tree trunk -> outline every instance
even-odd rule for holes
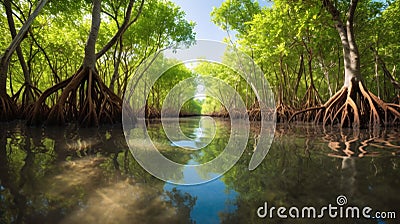
[[[133,6],[136,0],[130,0],[126,11],[124,20],[123,24],[119,28],[117,32],[113,37],[96,55],[97,59],[101,57],[118,41],[129,27],[131,25],[136,22],[140,15],[142,11],[144,4],[144,0],[141,1],[141,4],[138,12],[135,18],[131,21],[130,22]]]
[[[14,39],[17,35],[16,29],[15,27],[15,23],[13,18],[11,4],[10,0],[5,0],[4,3],[5,8],[9,27],[12,39]],[[31,85],[32,81],[31,83],[30,73],[29,71],[20,46],[19,45],[16,49],[17,55],[21,65],[21,69],[22,68],[25,81],[25,83]]]
[[[114,56],[114,71],[111,79],[109,88],[113,91],[115,92],[115,90],[114,89],[116,80],[119,79],[119,68],[121,63],[123,50],[123,42],[122,38],[120,38],[119,43],[119,48]]]
[[[95,49],[101,22],[101,0],[93,0],[92,19],[91,28],[85,48],[85,55],[83,63],[83,68],[95,69],[96,63],[96,49]]]
[[[1,58],[0,65],[0,97],[5,97],[3,96],[7,95],[6,90],[7,75],[10,58],[22,41],[30,26],[34,20],[39,14],[39,13],[48,1],[49,0],[41,0],[33,12],[28,18],[21,28],[18,33],[12,41],[9,46],[5,51]],[[6,4],[7,0],[3,3]]]
[[[98,56],[95,52],[96,43],[99,32],[101,20],[101,0],[93,0],[92,7],[92,21],[91,28],[85,48],[85,56],[82,65],[76,73],[70,78],[45,91],[35,104],[31,114],[28,118],[27,124],[40,124],[44,121],[49,125],[62,125],[68,122],[78,122],[80,126],[89,127],[96,127],[103,123],[115,123],[121,121],[122,109],[122,99],[116,95],[106,86],[96,70],[96,63]],[[46,99],[63,88],[62,92],[54,106],[49,110],[46,109]]]
[[[8,96],[7,93],[6,85],[7,83],[7,76],[8,64],[4,57],[1,58],[0,73],[0,98],[3,97]]]
[[[358,1],[359,0],[351,0],[350,7],[348,12],[346,26],[342,21],[340,17],[340,13],[330,0],[323,0],[323,4],[327,10],[332,16],[335,23],[335,27],[340,37],[343,49],[345,76],[344,87],[349,87],[352,80],[357,81],[361,80],[360,67],[360,60],[358,48],[355,40],[353,24],[354,16]]]

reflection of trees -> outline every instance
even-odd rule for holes
[[[32,213],[32,209],[28,205],[31,199],[27,195],[39,189],[38,185],[34,183],[35,181],[43,176],[43,172],[50,168],[46,163],[53,160],[51,153],[43,149],[43,143],[36,141],[36,134],[23,126],[4,125],[0,130],[1,133],[0,148],[1,153],[0,158],[0,182],[3,189],[1,189],[0,196],[4,194],[6,199],[1,203],[4,207],[5,215],[3,217],[5,222],[8,223],[12,220],[18,223],[27,221],[27,217]]]
[[[159,178],[176,182],[181,182],[183,179],[183,169],[177,169],[172,162],[168,163],[164,157],[181,164],[186,164],[189,159],[190,161],[190,152],[178,148],[171,145],[171,143],[166,136],[162,128],[160,123],[156,124],[150,124],[147,130],[149,135],[147,138],[145,131],[142,127],[138,127],[127,132],[129,146],[138,160],[146,164],[146,169],[150,172],[156,174]]]
[[[182,150],[178,147],[172,146],[170,141],[166,135],[163,129],[160,125],[161,125],[161,121],[155,124],[151,125],[150,124],[147,128],[148,133],[153,143],[160,152],[162,154],[167,158],[171,160],[180,164],[186,164],[190,159],[190,151],[186,150]],[[183,129],[184,133],[186,129]]]
[[[189,216],[196,199],[177,191],[164,192],[164,183],[154,178],[139,166],[128,150],[121,129],[115,128],[86,129],[78,130],[72,127],[62,129],[32,128],[10,124],[0,127],[0,222],[47,222],[54,223],[63,221],[64,223],[101,221],[106,222],[190,222]],[[221,221],[236,223],[266,223],[256,216],[255,210],[266,201],[272,206],[298,206],[311,205],[320,206],[335,202],[337,195],[345,194],[352,205],[367,206],[385,211],[399,210],[400,198],[398,193],[399,179],[399,135],[395,129],[376,132],[344,130],[340,132],[320,130],[316,127],[298,125],[290,129],[278,126],[275,140],[264,162],[254,171],[248,171],[248,166],[253,150],[253,144],[257,135],[252,134],[247,148],[241,159],[222,179],[229,189],[239,193],[235,202],[236,212],[220,213]],[[204,154],[204,159],[197,151],[189,158],[201,161],[211,159],[219,153],[217,147]],[[222,143],[229,135],[216,133]],[[153,136],[164,144],[162,134]],[[367,152],[361,159],[359,147]],[[346,153],[346,149],[355,152],[350,158]],[[335,224],[337,220],[320,220]],[[336,151],[330,148],[334,142]],[[271,220],[280,223],[286,220]],[[310,221],[295,220],[306,223]]]
[[[204,148],[195,152],[193,156],[193,159],[200,164],[202,164],[211,161],[217,157],[223,151],[227,144],[230,136],[230,131],[229,127],[227,127],[228,122],[223,122],[217,121],[216,124],[216,131],[215,136],[210,144]]]
[[[17,185],[14,180],[16,179],[13,175],[13,170],[9,169],[12,165],[11,161],[9,161],[8,156],[10,151],[7,143],[8,141],[6,127],[0,129],[0,181],[0,216],[1,214],[0,223],[10,223],[12,219],[18,222],[22,222],[22,214],[25,210],[26,198],[19,193],[19,189]],[[8,204],[11,203],[19,207],[22,209],[16,211],[13,209],[9,209]]]
[[[177,223],[181,220],[188,220],[193,201],[188,195],[175,195],[168,201],[164,201],[163,188],[164,183],[154,178],[139,166],[129,151],[121,128],[77,129],[71,126],[66,128],[33,128],[11,125],[0,126],[0,223],[22,222],[35,223],[83,223],[94,222],[111,223],[152,222],[156,223],[165,222]],[[185,204],[190,207],[184,209]]]
[[[354,140],[353,134],[358,135],[358,140],[349,144],[357,149],[360,145],[369,153],[380,149],[373,146],[384,139],[385,143],[378,143],[386,146],[388,141],[394,145],[399,144],[399,138],[394,136],[396,132],[388,131],[381,133],[379,138],[375,138],[373,141],[367,142],[367,146],[363,146],[367,140],[374,136],[371,132],[363,131],[359,133],[343,132],[338,134],[334,132],[330,134],[322,131],[317,127],[305,126],[298,126],[289,129],[278,126],[274,142],[264,162],[255,171],[248,171],[248,163],[251,157],[253,139],[250,139],[249,147],[237,165],[224,175],[222,179],[228,188],[239,193],[235,203],[237,208],[236,212],[220,214],[223,223],[263,223],[267,222],[276,223],[309,223],[311,220],[285,220],[281,219],[267,220],[259,219],[256,214],[256,209],[267,201],[269,206],[284,206],[289,207],[294,205],[299,207],[312,205],[318,207],[336,203],[336,197],[342,194],[347,195],[350,205],[368,206],[378,209],[388,211],[399,210],[400,198],[398,192],[399,160],[391,154],[398,149],[385,147],[384,151],[391,151],[391,153],[374,154],[374,157],[365,157],[361,158],[351,157],[344,163],[342,158],[326,156],[333,153],[325,139],[341,139]],[[320,222],[337,224],[338,220],[331,220],[327,217]],[[341,142],[339,151],[346,151],[346,144]]]
[[[175,188],[171,189],[173,190],[165,192],[167,199],[167,203],[171,203],[169,204],[176,208],[177,208],[177,212],[182,216],[187,218],[185,219],[179,220],[180,223],[193,223],[193,222],[190,218],[190,213],[196,203],[197,199],[197,197],[193,197],[189,194],[185,192],[186,193],[183,193]]]

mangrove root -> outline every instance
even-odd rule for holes
[[[44,121],[50,125],[62,125],[68,122],[78,122],[80,126],[99,126],[100,123],[115,123],[121,121],[122,109],[122,100],[109,89],[102,81],[95,69],[87,68],[80,68],[76,74],[70,78],[45,91],[36,103],[30,116],[28,119],[28,124],[38,125]],[[45,106],[47,98],[52,94],[63,88],[63,90],[55,105],[50,110]]]
[[[15,102],[16,101],[13,101],[11,97],[10,97],[6,94],[0,94],[0,122],[4,121],[8,121],[12,120],[16,118],[17,106]]]
[[[344,87],[326,102],[324,105],[305,109],[294,113],[289,120],[290,122],[295,117],[301,114],[304,114],[308,112],[315,112],[315,116],[309,116],[305,118],[309,121],[313,120],[316,122],[322,122],[323,125],[340,123],[341,127],[359,127],[362,125],[370,125],[374,126],[379,125],[393,125],[400,121],[400,105],[384,102],[372,93],[367,90],[361,81],[353,79],[348,87]]]
[[[28,115],[32,109],[34,105],[34,103],[40,96],[42,94],[40,90],[32,85],[28,83],[25,83],[17,92],[12,98],[16,105],[19,98],[22,97],[21,101],[21,105],[20,103],[17,108],[18,114],[23,119],[27,118]]]

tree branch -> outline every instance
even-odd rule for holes
[[[349,42],[347,34],[347,32],[343,23],[343,22],[340,17],[340,13],[330,0],[322,0],[323,5],[326,10],[331,14],[332,18],[335,23],[334,25],[340,36],[342,44],[346,49],[346,51],[349,50]]]
[[[23,25],[16,36],[12,41],[10,45],[7,49],[3,56],[3,60],[8,61],[13,53],[20,44],[22,42],[23,38],[28,30],[30,26],[34,20],[38,15],[41,10],[45,5],[48,1],[49,0],[41,0],[38,5],[33,12],[28,18],[26,22]]]
[[[144,2],[146,0],[142,0],[141,3],[139,10],[135,18],[132,22],[130,22],[133,6],[135,2],[135,0],[130,0],[127,8],[126,13],[123,24],[121,26],[113,37],[96,55],[96,59],[98,59],[104,55],[119,39],[122,36],[129,26],[135,22],[141,13],[143,8]]]

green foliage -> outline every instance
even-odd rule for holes
[[[160,78],[156,81],[153,87],[150,91],[148,100],[147,104],[151,107],[155,109],[160,113],[167,95],[171,90],[175,86],[180,82],[186,79],[191,77],[195,77],[192,71],[191,71],[183,64],[176,60],[172,59],[164,59],[161,63],[157,63],[150,67],[152,73],[158,74],[162,74]],[[195,114],[201,111],[201,106],[194,101],[190,100],[184,104],[181,110],[181,114]],[[177,100],[174,102],[176,107],[182,103],[180,100],[182,98],[178,96],[172,98]],[[194,92],[186,92],[191,90],[185,89],[180,89],[180,91],[185,91],[177,94],[185,94],[194,95]],[[162,71],[161,68],[168,68],[168,71]],[[167,105],[171,107],[175,105],[173,105]]]
[[[226,0],[220,7],[214,8],[211,14],[213,22],[225,30],[237,33],[236,43],[240,50],[250,55],[262,70],[273,88],[278,100],[292,106],[301,107],[301,99],[312,82],[316,86],[321,97],[326,100],[343,85],[343,62],[340,41],[330,16],[319,0],[306,0],[300,1],[276,0],[272,7],[261,8],[257,1],[245,0]],[[90,27],[91,0],[77,1],[50,1],[33,23],[21,46],[34,85],[43,91],[68,78],[77,71],[83,60],[84,49]],[[125,32],[122,39],[98,61],[98,69],[103,81],[112,88],[119,96],[123,96],[128,80],[136,75],[136,71],[146,58],[163,48],[180,43],[188,45],[194,42],[195,35],[193,31],[195,23],[186,20],[184,12],[176,5],[169,1],[150,0],[145,2],[140,16]],[[390,100],[396,95],[396,91],[388,79],[383,75],[382,66],[378,65],[378,76],[375,70],[375,56],[371,48],[375,49],[386,64],[387,69],[396,77],[396,68],[400,54],[400,40],[397,30],[400,25],[400,0],[390,1],[360,0],[355,19],[355,32],[361,54],[362,74],[368,88],[374,91],[381,89],[381,97],[386,100]],[[114,35],[122,24],[129,0],[118,1],[104,0],[102,4],[102,21],[97,44],[97,50],[101,49]],[[211,75],[225,81],[238,91],[249,109],[253,105],[255,96],[244,80],[228,68],[224,68],[218,65],[200,65],[196,69],[197,75]],[[16,54],[14,54],[10,64],[7,89],[8,93],[13,94],[21,87],[25,80]],[[35,7],[38,1],[12,1],[12,8],[17,31]],[[155,99],[164,97],[168,89],[185,77],[191,71],[181,71],[183,75],[159,79],[166,85],[157,84],[155,98],[149,101],[158,109],[162,104]],[[11,40],[7,19],[3,15],[0,19],[0,50],[5,50]],[[202,101],[202,110],[211,113],[224,109],[216,100],[207,98]],[[348,1],[336,1],[336,5],[345,19],[345,12],[349,6]],[[140,1],[136,1],[133,8],[132,17],[136,17],[140,6]],[[53,104],[57,97],[53,97],[46,103]],[[2,5],[0,11],[5,16],[5,9]],[[197,108],[195,101],[187,103]],[[229,60],[229,51],[223,60]]]
[[[245,34],[248,29],[250,28],[247,22],[249,22],[254,18],[252,17],[260,12],[260,7],[258,2],[250,0],[225,0],[219,8],[214,8],[211,14],[213,18],[212,21],[223,29],[226,30],[235,30],[241,34]]]
[[[186,113],[190,115],[198,115],[202,114],[202,107],[203,101],[197,99],[193,99],[188,101],[182,106],[181,113]]]
[[[85,0],[77,1],[50,1],[43,11],[36,19],[21,45],[22,51],[29,68],[30,75],[34,85],[43,91],[70,77],[78,70],[82,63],[85,45],[91,24],[90,17],[92,2]],[[116,92],[122,97],[127,80],[135,74],[135,70],[148,56],[165,47],[179,43],[191,44],[194,40],[193,28],[195,24],[186,20],[184,12],[172,2],[166,1],[151,0],[145,1],[143,9],[136,22],[131,25],[115,48],[110,49],[98,62],[98,70],[106,84],[110,84],[115,70],[120,71],[115,82]],[[102,22],[96,47],[99,51],[115,34],[122,23],[129,0],[113,1],[103,0],[102,5]],[[16,54],[14,54],[10,66],[9,73],[11,78],[7,87],[9,93],[14,94],[24,82],[24,76]],[[17,31],[35,6],[36,2],[26,1],[16,1],[12,4]],[[0,31],[4,34],[0,38],[0,48],[4,50],[11,40],[11,35],[9,31],[6,17],[0,17]],[[131,20],[137,16],[141,1],[136,1],[134,5]],[[49,105],[55,102],[56,97],[50,99]],[[0,7],[0,12],[5,14],[4,7]],[[120,64],[115,68],[117,60],[121,60]]]
[[[116,82],[121,86],[117,86],[117,90],[124,89],[127,79],[133,76],[137,68],[144,60],[163,48],[180,43],[191,44],[194,40],[194,23],[186,21],[184,12],[179,7],[168,1],[162,1],[152,0],[145,2],[144,8],[137,21],[128,28],[123,37],[122,47],[117,45],[114,50],[108,52],[105,56],[105,61],[101,62],[105,82],[108,83],[111,78],[110,74],[113,74],[115,60],[117,60],[117,54],[121,52],[121,65],[119,69],[120,79]],[[116,29],[116,24],[106,24],[111,29]],[[123,91],[118,93],[121,95]]]
[[[195,73],[200,76],[210,76],[221,80],[225,83],[232,87],[236,92],[238,92],[245,104],[248,109],[251,107],[255,100],[255,96],[251,88],[241,76],[235,71],[233,69],[221,64],[208,62],[200,62],[194,69]],[[207,114],[213,114],[226,110],[222,103],[218,99],[223,99],[224,102],[231,102],[235,100],[232,96],[228,95],[222,91],[215,90],[214,93],[215,93],[214,97],[207,97],[204,99],[202,113]],[[222,61],[226,64],[230,64],[232,62],[228,62],[230,59],[230,54],[234,54],[234,52],[226,52]]]
[[[233,30],[238,33],[236,42],[241,50],[252,56],[254,60],[262,69],[267,79],[273,88],[279,102],[296,107],[301,107],[301,101],[308,87],[312,84],[317,87],[320,96],[326,100],[342,86],[343,80],[343,60],[341,43],[331,17],[322,5],[322,1],[315,0],[299,1],[276,0],[271,8],[257,9],[257,2],[253,3],[254,7],[250,7],[252,1],[242,0],[235,1],[227,0],[218,8],[214,9],[212,14],[214,22],[222,28],[228,30]],[[362,73],[366,83],[373,91],[380,87],[386,89],[384,99],[394,96],[394,91],[382,81],[378,83],[375,76],[375,66],[374,56],[370,48],[375,45],[383,59],[393,68],[399,55],[399,36],[397,30],[399,19],[399,1],[391,1],[387,6],[383,1],[363,0],[358,4],[355,20],[356,39],[361,53]],[[336,1],[337,6],[345,22],[346,13],[349,6],[349,1]],[[380,79],[384,80],[383,71],[379,70]]]
[[[388,5],[388,7],[383,11],[382,15],[375,20],[376,25],[377,29],[375,29],[376,36],[376,41],[378,46],[379,54],[384,57],[385,62],[391,67],[388,68],[393,68],[393,66],[398,65],[399,60],[400,56],[400,36],[398,31],[398,27],[400,27],[400,20],[398,15],[400,14],[400,1],[397,0]],[[394,76],[396,74],[391,74]]]

